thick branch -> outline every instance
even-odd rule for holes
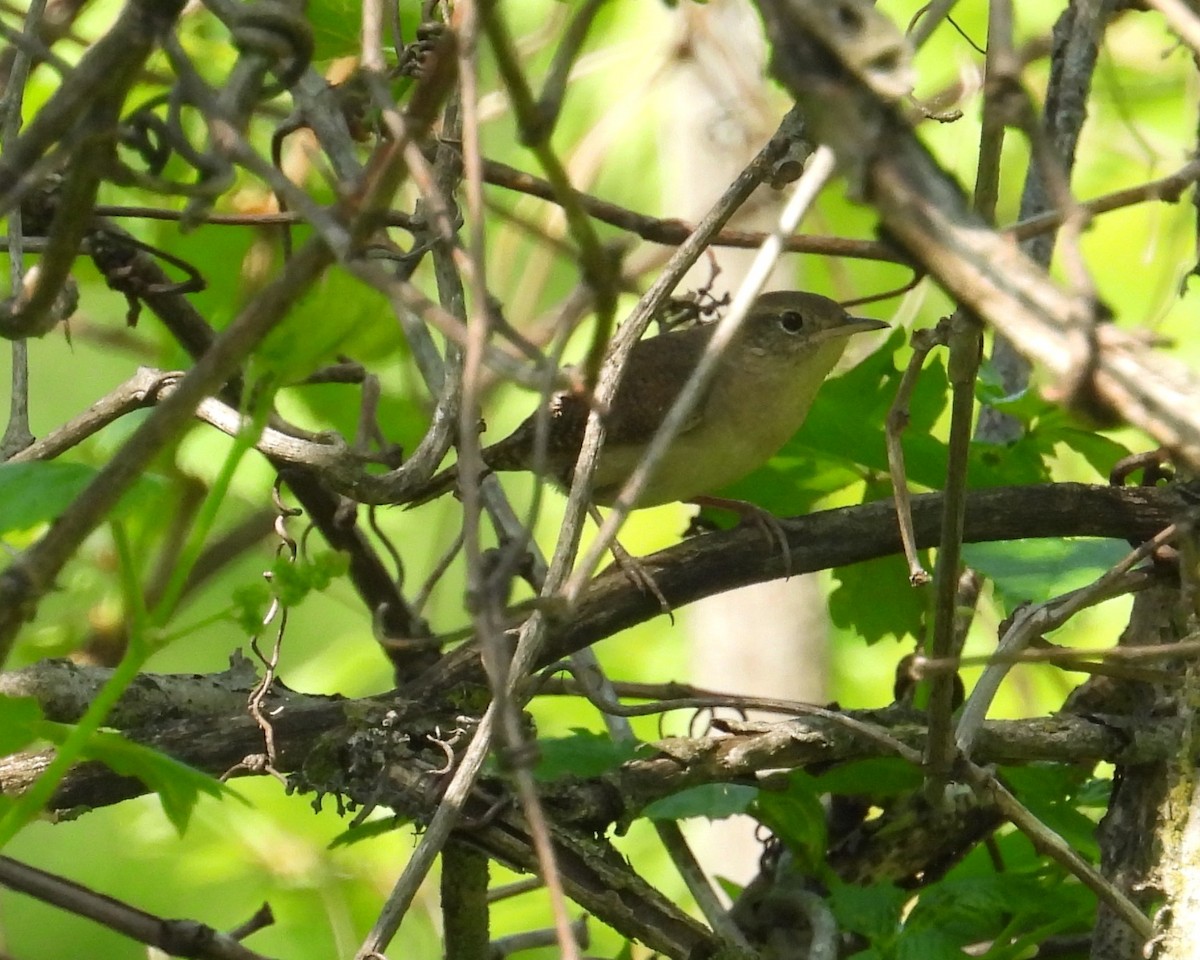
[[[919,751],[926,735],[921,715],[901,709],[846,711],[847,724],[830,710],[803,716],[804,704],[796,704],[797,717],[782,721],[728,724],[728,736],[666,739],[655,744],[656,754],[631,761],[601,778],[547,789],[561,820],[598,830],[635,813],[651,801],[698,783],[743,781],[765,771],[890,755],[885,745],[861,735],[854,726],[867,723],[903,745]],[[451,729],[460,709],[398,700],[394,693],[358,701],[296,694],[283,689],[268,701],[282,773],[305,769],[311,787],[353,795],[366,779],[362,770],[377,771],[380,738],[394,751],[405,743],[425,744],[423,755],[409,751],[408,767],[432,777],[445,758],[424,739],[429,729]],[[134,739],[216,776],[261,748],[262,731],[245,711],[246,678],[230,675],[145,675],[130,689],[114,713],[113,725]],[[1082,762],[1108,761],[1128,765],[1155,762],[1174,755],[1182,721],[1165,719],[1151,726],[1133,727],[1118,717],[1059,715],[1052,717],[985,723],[973,754],[979,763]],[[67,723],[83,712],[89,689],[97,688],[111,671],[105,668],[82,668],[65,661],[44,661],[26,670],[0,675],[0,694],[38,698],[48,715]],[[78,766],[64,781],[47,811],[104,806],[147,793],[145,787],[94,762]],[[370,801],[418,817],[431,812],[438,791],[372,784],[378,790]],[[6,796],[20,795],[44,765],[46,753],[20,753],[0,760],[0,783]],[[324,762],[335,762],[340,782],[314,783],[312,778]],[[389,726],[374,723],[387,713]],[[168,703],[172,719],[164,720]]]
[[[967,500],[964,542],[1079,536],[1147,540],[1188,507],[1178,493],[1165,488],[1117,488],[1079,484],[1051,484],[973,491]],[[673,609],[707,596],[788,575],[777,544],[767,541],[756,527],[747,526],[695,538],[642,559]],[[892,501],[881,501],[781,521],[789,542],[791,575],[844,566],[901,552],[899,527]],[[609,568],[597,576],[576,607],[553,628],[541,661],[543,666],[595,642],[661,614],[657,600],[631,584],[619,569]],[[451,652],[424,682],[452,686],[463,681],[482,682],[476,652],[470,645]],[[936,546],[940,535],[942,494],[927,494],[913,499],[913,521],[918,549]]]
[[[1142,429],[1197,469],[1200,464],[1200,380],[1190,368],[1164,357],[1143,340],[1112,327],[1101,327],[1097,343],[1090,342],[1094,322],[1105,312],[1085,296],[1064,292],[1040,267],[972,212],[965,192],[921,143],[897,106],[872,90],[850,70],[859,37],[819,37],[807,26],[813,5],[806,0],[758,0],[773,46],[772,72],[800,103],[815,139],[833,148],[854,192],[874,206],[888,235],[936,279],[958,303],[990,323],[1030,359],[1043,365],[1061,385],[1066,398],[1082,407],[1107,411]]]

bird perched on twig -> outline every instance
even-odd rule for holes
[[[779,291],[761,294],[722,355],[709,385],[637,501],[638,508],[676,501],[702,502],[706,495],[734,483],[769,460],[801,426],[823,381],[841,356],[850,335],[887,327],[882,321],[849,316],[837,302],[814,293]],[[605,420],[606,433],[593,480],[592,501],[603,506],[612,503],[640,459],[709,343],[716,324],[708,323],[643,339],[633,347]],[[548,411],[532,414],[509,437],[482,449],[482,459],[490,471],[537,471],[563,488],[568,486],[582,443],[590,407],[584,398],[566,393],[551,397]],[[457,468],[452,466],[434,475],[407,506],[423,504],[455,488]],[[539,459],[537,449],[538,421],[546,417],[544,449]]]

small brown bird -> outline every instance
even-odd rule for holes
[[[813,293],[780,291],[760,294],[739,331],[723,353],[707,390],[637,501],[638,507],[693,500],[737,481],[769,460],[802,425],[817,391],[853,334],[888,327],[883,321],[849,316],[837,302]],[[603,506],[613,502],[710,342],[715,325],[710,323],[645,339],[634,346],[605,422],[606,436],[594,477],[592,501]],[[585,399],[561,393],[550,399],[543,474],[562,487],[568,486],[580,450],[589,410]],[[531,415],[508,437],[482,450],[482,459],[491,471],[530,471],[534,468],[538,414]],[[412,507],[436,498],[454,488],[458,471],[454,466],[437,473],[407,506]]]

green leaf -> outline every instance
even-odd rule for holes
[[[1097,823],[1071,804],[1060,803],[1046,806],[1028,804],[1029,808],[1042,823],[1056,833],[1080,856],[1093,863],[1098,863],[1100,858],[1100,849],[1096,834]]]
[[[840,628],[853,631],[867,643],[872,644],[884,638],[900,638],[920,635],[928,603],[927,591],[910,586],[906,564],[901,556],[894,555],[836,569],[832,572],[836,585],[829,598],[829,611],[832,621]]]
[[[238,796],[231,789],[214,778],[151,748],[135,743],[113,731],[99,731],[93,735],[83,753],[86,758],[102,762],[116,773],[137,778],[158,796],[164,812],[181,836],[185,831],[192,811],[201,794],[220,799],[227,795]]]
[[[1026,804],[1058,802],[1071,797],[1088,777],[1087,773],[1079,768],[1045,763],[1034,763],[1029,765],[1001,767],[1001,774],[1007,786]]]
[[[355,0],[318,0],[307,5],[306,16],[312,28],[314,43],[314,59],[318,61],[361,54],[360,28],[362,13],[361,4]],[[403,22],[404,36],[413,37],[415,22],[403,14],[417,8],[417,4],[399,4]]]
[[[391,347],[395,339],[395,320],[386,299],[347,274],[337,271],[326,273],[306,294],[283,322],[274,327],[254,354],[255,370],[277,384],[295,383],[342,354],[376,358]]]
[[[887,757],[855,761],[840,765],[816,777],[814,781],[816,789],[821,793],[863,795],[879,797],[894,795],[916,789],[922,782],[922,772],[910,763],[899,758]]]
[[[261,630],[266,613],[273,600],[271,589],[265,582],[257,581],[241,584],[231,592],[232,609],[229,615],[243,633],[255,635]]]
[[[1049,438],[1062,444],[1082,455],[1101,477],[1107,479],[1114,465],[1120,460],[1130,456],[1131,452],[1127,447],[1102,434],[1084,429],[1064,426],[1059,430],[1049,431]]]
[[[236,623],[243,632],[255,635],[261,630],[265,614],[276,598],[287,607],[296,607],[312,593],[326,590],[334,578],[344,575],[349,566],[349,555],[343,552],[327,550],[299,556],[295,561],[286,556],[278,556],[272,564],[270,583],[259,580],[239,585],[230,592],[231,608],[227,616]]]
[[[1113,789],[1113,781],[1107,778],[1091,777],[1078,790],[1075,795],[1075,801],[1080,807],[1106,810],[1111,800]]]
[[[720,875],[714,875],[713,880],[731,903],[736,902],[746,889],[743,885]]]
[[[863,935],[878,945],[885,945],[896,936],[900,928],[900,918],[905,905],[912,895],[890,884],[878,884],[866,887],[838,883],[830,892],[828,903],[841,929]]]
[[[411,817],[393,816],[366,822],[350,827],[333,838],[328,845],[329,849],[347,846],[388,834],[411,822]]]
[[[1009,870],[964,877],[948,877],[923,891],[905,922],[905,935],[935,932],[961,945],[1026,931],[1049,921],[1085,930],[1095,909],[1094,895],[1078,883],[1063,883],[1063,873],[1056,865],[1048,869],[1039,865],[1036,873]]]
[[[975,397],[980,404],[988,406],[1017,420],[1026,428],[1055,408],[1033,388],[1024,388],[1011,393],[1005,389],[1002,378],[989,358],[981,364],[975,387]]]
[[[951,868],[942,882],[969,877],[990,875],[994,873],[997,860],[1005,865],[1005,870],[1015,874],[1034,873],[1042,868],[1044,861],[1034,849],[1026,836],[1017,830],[995,832],[992,836],[992,843],[987,846],[978,844],[965,854],[962,860]]]
[[[534,772],[536,778],[543,781],[550,781],[569,776],[582,777],[595,777],[615,768],[637,756],[639,752],[645,749],[645,745],[635,742],[617,742],[607,735],[580,729],[568,737],[538,740],[540,758]]]
[[[39,728],[43,720],[43,714],[39,704],[35,699],[28,697],[13,697],[0,695],[0,755],[8,755],[24,749],[39,738]]]
[[[289,388],[280,392],[287,403],[296,403],[302,406],[314,423],[352,438],[358,428],[357,384],[323,383]],[[419,443],[429,426],[428,400],[402,391],[416,388],[408,381],[397,391],[389,389],[379,397],[376,417],[389,440],[398,444],[406,450],[411,450]],[[369,354],[371,364],[386,363],[387,367],[404,367],[397,351],[394,356],[381,357],[385,352],[381,347]]]
[[[1095,806],[1094,802],[1085,801],[1082,796],[1095,796],[1089,788],[1095,782],[1081,769],[1048,764],[1032,764],[1027,766],[1003,768],[1003,777],[1016,796],[1047,826],[1057,833],[1082,855],[1095,861],[1100,855],[1095,833],[1096,823],[1078,809],[1084,805]]]
[[[1028,876],[1006,874],[1002,877],[994,874],[943,881],[924,891],[905,922],[913,930],[934,928],[953,931],[969,938],[1000,920],[1005,913],[1025,907],[1037,885]]]
[[[937,929],[922,929],[903,933],[897,940],[894,954],[895,960],[963,960],[964,953],[955,939]]]
[[[770,829],[777,838],[786,844],[795,857],[801,869],[809,873],[821,873],[824,868],[827,836],[825,811],[813,778],[802,771],[792,771],[787,777],[787,787],[784,791],[762,789],[750,813]]]
[[[58,460],[0,464],[0,534],[24,530],[55,520],[97,476],[99,470],[83,464]],[[151,475],[143,474],[123,496],[113,517],[152,510],[164,493],[165,485]]]
[[[1129,552],[1129,545],[1117,540],[1086,538],[1064,538],[1060,539],[1019,540],[991,543],[964,544],[963,552],[966,563],[988,577],[1010,608],[1021,602],[1041,602],[1092,582]]]
[[[285,606],[294,607],[301,603],[310,593],[325,590],[335,577],[343,576],[349,567],[349,555],[343,551],[323,550],[300,556],[294,560],[286,556],[277,557],[272,566],[271,589]]]
[[[1044,399],[1032,388],[1005,396],[998,381],[990,380],[991,365],[985,364],[978,381],[976,395],[980,401],[1018,420],[1024,428],[1026,435],[1019,443],[1033,445],[1042,456],[1052,456],[1056,445],[1060,443],[1079,453],[1102,478],[1106,478],[1116,462],[1130,454],[1128,448],[1106,436],[1081,424],[1079,420],[1067,410]]]
[[[775,516],[792,516],[808,513],[823,499],[861,481],[861,472],[841,461],[810,450],[806,450],[792,444],[762,467],[736,483],[724,488],[718,495],[752,503],[763,508]],[[727,528],[736,523],[737,517],[728,511],[705,508],[702,512],[704,519],[715,526]]]
[[[995,444],[977,441],[972,441],[969,448],[967,474],[969,487],[973,489],[1009,485],[1024,485],[1045,482],[1051,478],[1047,458],[1052,452],[1051,446],[1042,443],[1037,432],[1025,435],[1016,441],[1006,444]]]
[[[711,821],[749,812],[759,792],[759,788],[746,785],[724,783],[703,785],[686,789],[651,803],[641,813],[652,820],[679,820],[703,816]]]

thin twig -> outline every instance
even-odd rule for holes
[[[931,634],[926,643],[927,656],[941,658],[956,655],[957,604],[965,518],[969,450],[974,422],[974,391],[983,346],[981,321],[969,310],[959,305],[946,326],[948,352],[947,373],[952,392],[951,417],[945,488],[945,507],[935,575],[934,615]],[[1004,126],[1001,98],[1003,90],[994,77],[1001,63],[1008,64],[1012,57],[1013,28],[1011,4],[1006,0],[993,0],[988,9],[987,73],[980,147],[973,202],[977,214],[986,222],[993,223],[998,194]],[[926,791],[931,800],[940,801],[953,762],[954,746],[951,715],[954,708],[955,676],[944,674],[931,677],[926,708],[929,721],[929,737],[926,750]]]
[[[554,51],[554,55],[543,85],[542,93],[537,102],[537,113],[547,135],[556,125],[563,103],[571,69],[587,37],[588,32],[599,10],[609,0],[585,0],[574,15],[563,32]]]
[[[194,921],[168,919],[145,912],[107,895],[99,893],[67,879],[5,857],[0,857],[0,884],[82,917],[92,920],[133,940],[161,950],[165,954],[200,958],[204,960],[265,960],[264,956],[241,945],[235,937]]]
[[[721,902],[677,823],[673,821],[657,820],[653,823],[661,842],[711,928],[727,943],[748,949],[748,942]],[[619,743],[634,743],[636,738],[620,703],[613,683],[606,675],[590,647],[572,654],[570,668],[581,691],[588,700],[599,708],[610,735]]]
[[[908,33],[910,41],[915,48],[919,49],[933,34],[943,19],[947,18],[952,9],[956,4],[958,0],[934,0],[924,5],[914,16]]]
[[[34,440],[29,424],[28,397],[29,385],[28,346],[24,338],[13,341],[10,404],[9,418],[0,445],[0,457],[7,457],[29,447]],[[30,68],[30,55],[23,48],[17,47],[0,102],[0,149],[6,149],[20,131],[25,88]],[[20,295],[24,285],[23,226],[19,204],[8,215],[8,235],[11,289],[14,299]],[[34,40],[43,16],[46,0],[32,0],[26,15],[22,35]]]
[[[463,396],[460,412],[458,469],[466,482],[462,485],[464,509],[464,548],[468,569],[468,588],[478,600],[474,618],[489,672],[502,746],[512,758],[526,756],[528,735],[518,705],[511,696],[503,609],[508,591],[489,577],[483,561],[479,536],[481,494],[477,480],[483,465],[476,429],[483,370],[483,349],[491,334],[490,299],[485,277],[485,249],[480,126],[477,110],[478,88],[477,42],[480,11],[474,2],[466,2],[454,12],[459,36],[459,72],[462,113],[463,168],[470,225],[468,248],[472,305],[468,321],[468,341],[464,359]],[[579,946],[572,933],[567,901],[545,814],[529,764],[517,762],[513,774],[552,908],[560,953],[566,960],[579,960]],[[601,273],[591,277],[596,288],[601,327],[615,307],[615,291]],[[505,77],[521,122],[522,91],[518,72]],[[587,276],[590,244],[599,242],[593,233],[582,235],[572,229],[580,245]],[[492,11],[489,32],[494,51],[504,36],[497,15]],[[549,150],[547,130],[540,158],[550,171],[556,162]]]
[[[911,499],[904,459],[902,436],[909,422],[909,405],[925,360],[935,346],[947,344],[947,336],[943,324],[932,329],[916,330],[911,336],[912,355],[909,360],[886,418],[885,443],[904,556],[908,565],[910,584],[915,587],[927,584],[932,580],[918,556],[913,528]]]
[[[497,67],[505,85],[525,143],[536,158],[554,189],[557,200],[562,207],[571,235],[579,246],[580,263],[584,279],[592,286],[595,297],[596,325],[584,365],[587,383],[595,383],[612,330],[617,296],[617,272],[611,255],[604,247],[590,220],[579,201],[565,169],[549,142],[550,130],[543,125],[505,24],[496,5],[486,2],[480,9],[481,21],[490,41]]]
[[[959,718],[955,738],[959,751],[968,756],[991,703],[1002,681],[1014,662],[1013,657],[1019,654],[1034,638],[1059,627],[1081,610],[1126,592],[1134,581],[1128,579],[1134,566],[1180,536],[1180,526],[1172,523],[1151,539],[1139,546],[1088,586],[1017,613],[998,645],[996,653],[974,688]]]
[[[1153,935],[1153,924],[1145,915],[1125,894],[1078,854],[1061,836],[1047,826],[1021,803],[995,776],[982,768],[970,763],[963,765],[965,777],[978,792],[996,804],[1002,814],[1027,836],[1036,848],[1047,855],[1091,890],[1135,931],[1145,941]]]
[[[1200,19],[1193,8],[1181,0],[1146,0],[1147,5],[1156,10],[1166,20],[1168,25],[1194,52],[1200,52]]]

